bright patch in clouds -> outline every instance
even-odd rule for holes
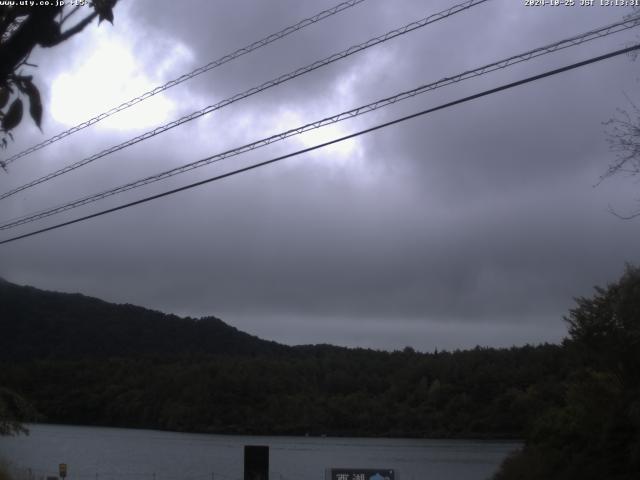
[[[328,161],[332,164],[344,164],[359,157],[360,150],[358,139],[349,139],[322,148],[313,152],[314,156],[320,156],[323,161]],[[349,134],[350,132],[344,129],[342,125],[338,124],[332,124],[320,128],[303,133],[294,137],[305,148],[310,147],[330,141]],[[286,110],[278,116],[278,131],[283,131],[298,127],[307,123],[295,112],[290,110]]]
[[[56,121],[69,125],[75,125],[116,106],[158,86],[166,80],[150,78],[146,73],[142,64],[135,56],[129,44],[111,37],[97,43],[76,68],[55,78],[52,84],[50,112]],[[139,104],[102,121],[98,126],[121,130],[141,129],[151,127],[168,120],[175,114],[175,104],[164,92],[145,100]],[[171,50],[163,52],[163,67],[160,72],[165,73],[172,69],[166,67],[182,60],[190,54],[185,47],[178,45]]]

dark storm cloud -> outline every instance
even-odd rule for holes
[[[616,279],[626,261],[639,262],[636,244],[640,223],[620,221],[607,212],[607,206],[632,207],[638,186],[617,178],[593,188],[611,157],[604,140],[602,123],[637,90],[637,64],[621,58],[444,111],[358,139],[347,148],[314,153],[144,206],[1,248],[1,275],[13,281],[99,296],[112,301],[134,303],[186,315],[217,315],[235,326],[268,338],[291,343],[324,342],[390,348],[449,348],[558,340],[563,334],[562,316],[572,304],[572,296],[589,294],[592,286]],[[528,10],[517,2],[495,1],[264,93],[137,146],[5,203],[9,217],[67,200],[267,135],[323,116],[615,21],[624,12],[589,8]],[[142,73],[163,82],[333,4],[329,2],[137,2],[117,7],[115,31],[122,26]],[[448,6],[450,2],[385,2],[373,0],[168,92],[172,118],[214,102],[317,59]],[[340,126],[337,135],[613,49],[635,38],[631,32],[445,89]],[[13,169],[9,180],[13,185],[64,164],[147,130],[134,126],[127,129],[101,128],[83,133]],[[213,166],[127,196],[137,197],[310,145],[312,141],[291,140],[226,164]],[[46,64],[49,81],[83,60],[71,54],[80,44],[72,44]],[[167,65],[159,69],[159,51],[167,50]],[[32,142],[41,139],[35,130],[28,133]],[[120,204],[120,197],[103,205]]]

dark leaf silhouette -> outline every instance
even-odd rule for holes
[[[30,79],[24,82],[24,92],[28,95],[30,103],[30,114],[36,124],[40,128],[41,126],[42,115],[43,109],[41,99],[39,91]]]
[[[6,132],[16,127],[20,122],[22,118],[23,112],[23,105],[21,99],[16,99],[11,105],[8,111],[2,120],[2,127]]]
[[[53,47],[64,42],[78,34],[90,25],[95,23],[95,18],[113,23],[114,18],[113,9],[118,0],[90,0],[79,2],[39,2],[49,6],[45,8],[36,8],[37,2],[8,2],[17,4],[0,8],[0,35],[2,39],[0,46],[0,134],[0,149],[5,145],[2,140],[5,134],[7,142],[11,138],[10,131],[16,131],[23,118],[26,100],[14,101],[16,91],[29,98],[29,114],[40,129],[44,112],[41,96],[30,75],[25,75],[21,72],[38,66],[28,62],[32,50],[37,47]],[[84,10],[81,18],[75,17],[68,21],[85,2],[89,8]]]
[[[4,108],[8,102],[10,95],[10,91],[6,88],[0,88],[0,108]]]
[[[104,19],[113,24],[113,19],[114,19],[112,10],[116,2],[112,0],[94,0],[94,9],[98,13],[99,23],[101,23]]]

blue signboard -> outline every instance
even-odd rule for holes
[[[332,468],[330,471],[330,480],[395,480],[395,472],[391,469],[364,469],[342,468]]]

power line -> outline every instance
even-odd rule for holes
[[[340,142],[347,140],[421,116],[448,108],[509,89],[591,64],[640,49],[640,43],[636,45],[615,51],[566,66],[497,87],[469,96],[380,124],[342,137],[271,159],[216,176],[131,202],[72,220],[0,241],[0,245],[8,243],[60,228],[121,210],[148,202],[242,173],[325,147]]]
[[[250,151],[254,150],[302,133],[362,115],[429,91],[482,75],[570,47],[574,46],[640,25],[640,17],[633,20],[627,20],[603,27],[550,44],[471,70],[430,83],[347,111],[255,141],[233,149],[220,153],[150,176],[95,194],[88,196],[51,208],[10,220],[0,226],[0,230],[5,230],[29,223],[118,194],[146,185]]]
[[[37,144],[26,149],[4,160],[4,164],[7,165],[17,160],[88,127],[170,88],[175,86],[260,48],[283,38],[295,32],[363,2],[366,0],[348,0],[331,8],[318,13],[297,23],[232,52],[175,79],[171,80],[111,109]]]
[[[473,7],[489,0],[469,0],[463,3],[456,5],[418,21],[412,22],[400,28],[396,29],[357,45],[352,46],[338,53],[333,54],[321,60],[300,68],[226,99],[180,118],[143,134],[72,164],[0,195],[0,200],[74,170],[94,161],[140,142],[146,140],[185,123],[191,121],[243,99],[342,59],[369,48],[451,16]]]

